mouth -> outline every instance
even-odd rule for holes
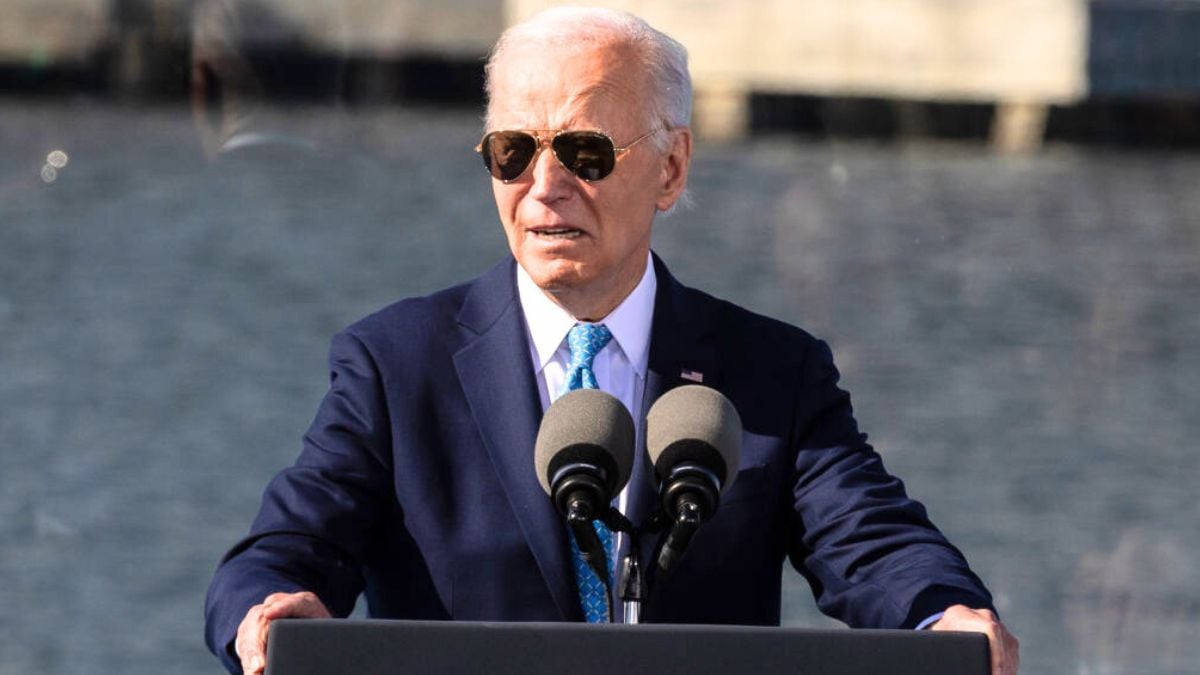
[[[582,230],[567,226],[540,226],[527,229],[529,233],[537,239],[548,240],[570,240],[579,238],[586,233]]]

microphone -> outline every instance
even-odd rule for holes
[[[537,477],[541,486],[563,516],[574,534],[584,560],[608,586],[610,582],[606,554],[592,524],[593,519],[609,519],[614,518],[610,504],[629,480],[633,464],[635,435],[632,417],[621,402],[611,395],[596,389],[579,389],[564,394],[549,407],[542,420],[536,440],[534,462]]]
[[[669,572],[683,555],[698,527],[715,513],[722,493],[732,485],[739,462],[742,430],[741,420],[732,403],[715,389],[698,385],[686,385],[671,390],[658,399],[649,411],[646,422],[647,449],[660,487],[661,508],[672,527],[658,554],[657,565],[664,573]]]

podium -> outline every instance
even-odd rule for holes
[[[810,630],[789,628],[650,624],[500,623],[330,619],[326,620],[279,620],[271,623],[266,675],[581,675],[951,675],[990,675],[988,641],[983,634],[896,630]]]

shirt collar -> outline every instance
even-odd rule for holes
[[[644,378],[648,360],[648,350],[657,283],[654,267],[648,254],[645,270],[637,286],[610,314],[597,322],[607,326],[617,344],[639,376]],[[536,371],[540,372],[564,343],[569,330],[577,323],[576,319],[538,288],[526,271],[517,264],[517,284],[519,297],[531,338]]]

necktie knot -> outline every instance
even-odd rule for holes
[[[588,389],[598,388],[593,369],[593,362],[596,355],[612,338],[612,332],[603,324],[586,324],[580,323],[572,327],[568,334],[568,345],[570,352],[570,359],[564,384],[563,393],[583,388]]]

